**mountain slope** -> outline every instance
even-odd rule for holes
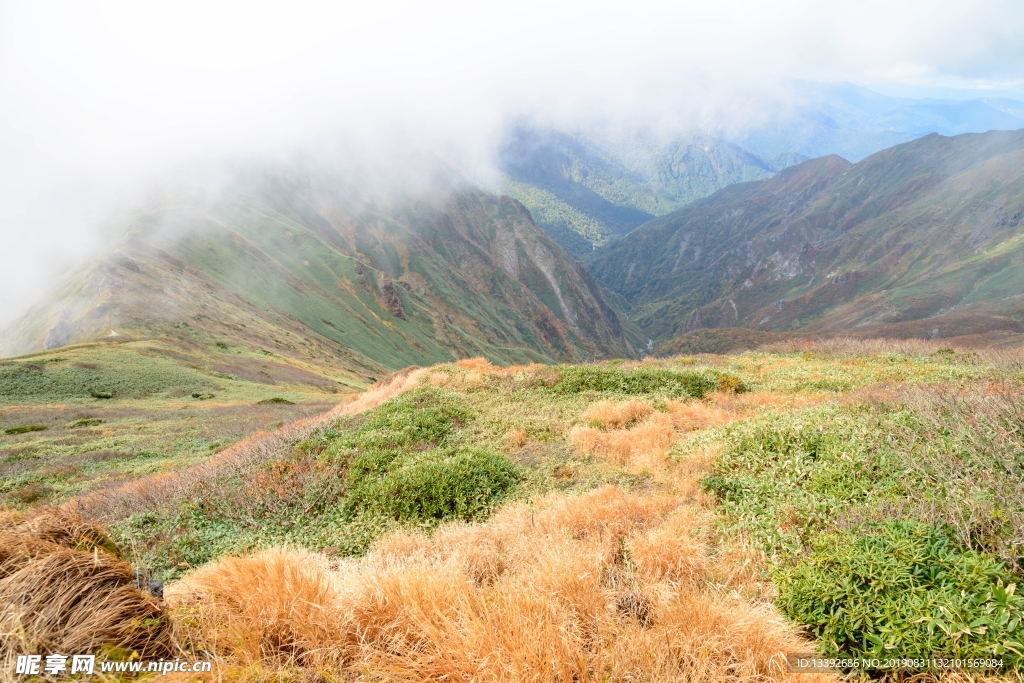
[[[624,234],[653,217],[663,215],[729,184],[771,176],[777,167],[746,150],[712,137],[692,134],[664,139],[641,129],[622,134],[572,133],[522,124],[510,131],[498,159],[506,178],[503,191],[525,204],[539,224],[572,255],[579,256]]]
[[[620,295],[631,308],[630,317],[659,342],[699,328],[743,327],[772,332],[796,330],[826,334],[851,331],[898,336],[951,336],[991,330],[1024,331],[1024,230],[1024,131],[961,135],[953,138],[932,135],[880,152],[854,165],[836,156],[812,160],[784,170],[769,180],[732,186],[679,211],[642,226],[630,236],[596,252],[587,261],[599,283]]]
[[[630,355],[626,332],[592,281],[532,221],[528,212],[515,201],[448,185],[424,197],[369,191],[351,178],[308,166],[241,171],[210,201],[191,196],[165,196],[134,217],[118,252],[77,272],[52,298],[33,309],[4,334],[3,353],[14,354],[99,338],[168,337],[187,344],[234,345],[285,355],[296,363],[327,364],[367,376],[406,366],[481,355],[499,362],[590,358],[608,355]]]
[[[528,207],[538,223],[576,258],[625,234],[646,220],[664,215],[732,184],[760,179],[803,160],[836,154],[856,162],[883,149],[935,132],[944,135],[1024,128],[1024,103],[994,98],[968,100],[920,99],[887,96],[849,83],[828,84],[791,81],[722,105],[710,128],[671,133],[640,125],[598,126],[567,131],[521,122],[510,128],[497,159],[505,176],[503,191]]]

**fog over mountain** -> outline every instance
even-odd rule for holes
[[[0,324],[11,320],[45,295],[67,269],[107,250],[148,196],[204,169],[229,168],[254,161],[272,165],[301,153],[325,156],[338,166],[352,161],[341,141],[358,142],[360,163],[371,163],[381,177],[396,172],[401,154],[413,148],[441,156],[472,182],[494,192],[508,188],[507,141],[523,120],[546,134],[568,135],[618,170],[619,199],[610,200],[586,184],[601,174],[563,179],[600,196],[622,220],[597,224],[603,240],[735,181],[752,179],[809,157],[837,152],[853,162],[884,147],[934,131],[944,134],[1017,127],[1021,118],[1024,12],[1018,3],[994,0],[965,7],[957,3],[848,3],[828,6],[796,1],[766,5],[755,2],[592,4],[582,13],[576,5],[537,3],[487,6],[452,1],[428,7],[399,1],[347,7],[298,2],[285,12],[261,5],[182,3],[155,8],[131,3],[6,3],[0,6],[0,224]],[[682,173],[678,162],[689,154],[716,172]],[[404,172],[398,180],[416,184],[415,173]],[[530,187],[553,193],[539,181]],[[535,215],[545,229],[555,224]]]

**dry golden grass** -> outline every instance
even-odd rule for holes
[[[458,367],[468,370],[474,371],[481,374],[488,373],[496,368],[488,361],[484,358],[480,357],[475,358],[458,360],[455,364]]]
[[[148,657],[169,656],[172,647],[168,623],[159,602],[135,588],[135,574],[130,566],[110,551],[113,546],[101,530],[78,517],[56,511],[42,510],[28,517],[7,513],[0,516],[0,664],[7,673],[13,671],[15,655],[36,652],[84,653],[107,647],[116,647]]]
[[[711,396],[708,401],[667,401],[664,412],[656,411],[649,403],[635,400],[616,402],[601,400],[590,405],[580,418],[589,426],[579,426],[572,429],[569,436],[570,441],[577,451],[606,460],[616,465],[632,469],[646,468],[651,470],[660,468],[678,433],[721,424],[737,418],[760,407],[755,403],[745,404],[735,394],[722,393]]]
[[[209,650],[243,665],[256,664],[275,657],[283,657],[290,663],[308,667],[325,667],[339,664],[347,647],[343,615],[340,610],[334,585],[323,556],[295,550],[272,549],[248,558],[227,558],[216,564],[199,569],[185,581],[169,586],[166,598],[176,608],[175,637],[178,642],[203,642]]]
[[[504,507],[488,523],[446,525],[432,535],[406,531],[382,537],[365,558],[341,562],[329,570],[322,560],[300,551],[274,549],[252,557],[223,559],[190,575],[167,592],[180,637],[233,665],[230,677],[251,681],[297,665],[368,681],[714,681],[779,680],[789,678],[784,655],[811,649],[768,605],[753,605],[717,583],[715,562],[707,552],[698,517],[674,497],[629,494],[616,487],[606,487],[579,497],[549,496]]]
[[[606,429],[621,429],[634,424],[654,412],[654,408],[646,402],[635,400],[616,402],[605,400],[600,400],[590,405],[582,415],[582,419],[588,424]]]

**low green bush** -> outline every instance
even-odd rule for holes
[[[855,531],[827,533],[812,539],[810,551],[792,565],[779,567],[773,574],[779,591],[777,603],[787,615],[808,627],[827,656],[878,658],[890,657],[927,658],[944,655],[959,658],[1005,657],[1016,663],[1023,650],[1020,622],[1024,613],[1024,598],[1016,593],[1012,577],[1001,562],[983,553],[961,549],[939,528],[915,522],[887,522]]]
[[[473,520],[485,516],[522,479],[518,469],[504,456],[489,451],[468,449],[449,452],[437,450],[396,459],[382,476],[363,476],[355,482],[347,501],[353,510],[383,515],[401,521],[437,521],[449,519]]]
[[[95,426],[105,423],[103,419],[95,418],[81,418],[68,423],[65,426],[66,429],[71,429]]]
[[[1014,492],[1021,478],[1019,408],[1014,402],[982,393],[968,402],[960,394],[931,389],[892,405],[824,405],[788,413],[774,413],[722,427],[717,436],[724,448],[701,486],[715,497],[730,534],[740,533],[756,541],[767,553],[771,573],[779,589],[778,605],[787,616],[810,629],[828,655],[847,657],[983,657],[997,655],[1014,668],[1022,666],[1019,624],[1024,606],[1014,589],[1020,573],[1019,520],[1024,519],[1024,504]]]
[[[25,426],[18,426],[4,429],[4,433],[8,435],[13,435],[32,432],[43,431],[47,429],[47,427],[43,425],[29,425]]]
[[[629,395],[656,394],[678,397],[682,396],[701,398],[710,392],[719,389],[742,391],[746,389],[740,379],[730,375],[708,371],[680,371],[658,368],[625,368],[594,365],[562,366],[557,367],[558,380],[550,387],[553,391],[564,394],[574,394],[586,391],[601,392],[611,392]]]

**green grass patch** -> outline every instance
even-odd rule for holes
[[[504,456],[490,451],[478,450],[447,451],[438,449],[424,454],[416,454],[393,460],[385,473],[379,476],[364,476],[354,484],[348,502],[353,510],[363,514],[377,514],[405,522],[430,522],[451,519],[473,520],[483,518],[506,496],[521,479],[518,469]]]
[[[693,438],[720,443],[722,453],[701,485],[716,498],[728,533],[751,537],[766,551],[783,613],[812,631],[826,655],[848,657],[1002,656],[1014,667],[1021,667],[1023,605],[1012,587],[1021,579],[1023,547],[1016,531],[1024,518],[1024,502],[1018,492],[1024,479],[1024,405],[1012,397],[994,397],[990,391],[954,392],[921,389],[889,405],[827,405],[787,413],[775,412]]]
[[[1024,598],[1015,592],[1014,579],[1003,564],[987,554],[963,549],[941,529],[917,522],[891,522],[866,526],[856,534],[836,532],[815,536],[807,553],[790,565],[779,566],[773,574],[780,593],[776,603],[793,619],[807,626],[829,656],[890,657],[928,659],[938,654],[958,658],[980,659],[1003,656],[1019,666],[1019,655],[1024,652],[1019,626],[1024,613]]]
[[[719,388],[743,391],[745,386],[739,378],[725,373],[701,370],[683,371],[652,367],[624,368],[595,365],[561,366],[557,368],[558,378],[551,387],[553,391],[564,394],[573,394],[585,392],[605,392],[629,395],[656,394],[677,397],[682,396],[700,398]]]
[[[3,432],[8,435],[13,435],[34,432],[43,431],[47,429],[47,427],[43,425],[27,425],[25,426],[21,426],[6,428]]]

